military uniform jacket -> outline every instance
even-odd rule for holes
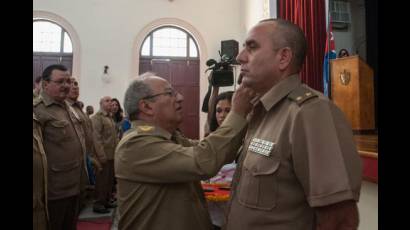
[[[47,161],[43,145],[41,130],[40,125],[37,119],[33,113],[33,229],[46,229],[48,220],[47,201]]]
[[[102,151],[105,156],[107,160],[114,160],[114,154],[115,148],[118,143],[118,138],[115,123],[110,114],[104,111],[100,110],[95,115],[91,117],[92,123],[96,137],[97,146],[97,150]]]
[[[234,160],[238,149],[241,145],[245,132],[246,120],[238,115],[231,112],[227,117],[224,123],[213,133],[201,141],[193,141],[176,134],[172,135],[164,130],[142,121],[133,121],[131,129],[125,133],[116,150],[115,157],[115,174],[117,179],[118,191],[119,213],[120,217],[119,224],[119,229],[128,230],[144,229],[157,230],[209,230],[213,227],[205,203],[203,193],[199,181],[213,177],[223,165]]]
[[[288,76],[260,98],[255,107],[249,122],[247,133],[237,169],[232,182],[233,186],[227,213],[227,217],[225,229],[232,230],[252,229],[259,230],[277,229],[286,230],[300,230],[315,229],[314,207],[324,206],[347,200],[359,200],[361,180],[361,162],[354,141],[351,128],[341,111],[331,102],[320,93],[309,88],[301,83],[298,75]]]
[[[58,103],[43,92],[40,97],[33,101],[33,110],[40,123],[42,128],[44,149],[47,157],[48,169],[48,200],[61,199],[79,194],[82,169],[84,165],[85,144],[84,139],[84,133],[81,126],[81,121],[74,115],[67,102]]]

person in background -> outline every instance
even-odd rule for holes
[[[118,138],[114,121],[111,114],[112,108],[112,99],[108,95],[100,99],[100,110],[93,116],[91,118],[94,130],[97,137],[96,140],[98,147],[104,154],[107,161],[102,164],[102,171],[96,174],[96,183],[95,188],[96,196],[96,200],[93,207],[93,211],[97,213],[108,213],[110,208],[115,208],[116,204],[112,200],[112,191],[114,183],[114,152],[118,142]]]
[[[40,76],[39,76],[35,78],[34,84],[33,95],[33,99],[34,99],[39,96],[41,89],[41,81],[42,77]]]
[[[123,134],[121,127],[123,120],[123,110],[117,98],[112,98],[112,109],[111,114],[112,112],[113,119],[116,125],[116,128],[119,139],[121,139]]]
[[[75,77],[71,76],[70,78],[71,82],[71,86],[66,100],[71,107],[73,113],[81,122],[85,138],[86,153],[84,161],[86,166],[82,175],[82,179],[80,199],[80,210],[86,206],[88,195],[86,188],[91,185],[95,184],[95,176],[93,168],[99,171],[103,169],[97,157],[97,153],[95,152],[94,143],[95,140],[94,135],[91,119],[83,112],[82,107],[83,103],[78,100],[79,96],[80,89],[78,81]]]
[[[209,107],[210,109],[211,116],[209,116],[209,129],[210,133],[214,132],[223,122],[231,110],[231,106],[233,91],[228,91],[221,93],[214,98],[214,94],[212,94],[210,100],[213,104]],[[209,182],[212,183],[221,184],[225,186],[230,186],[234,172],[237,164],[233,161],[233,162],[224,165],[218,173],[217,175],[209,179]],[[219,230],[223,223],[223,219],[224,211],[226,207],[226,202],[208,202],[208,207],[212,221],[215,230]],[[217,87],[213,87],[213,92],[217,92]]]
[[[94,112],[94,110],[93,106],[89,105],[86,107],[86,114],[89,118]]]
[[[346,50],[348,49],[344,49],[344,48],[340,50],[338,54],[338,58],[342,58],[347,57],[349,56],[349,52]]]

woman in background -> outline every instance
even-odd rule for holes
[[[122,126],[123,116],[123,110],[117,98],[112,98],[112,109],[113,119],[116,125],[116,128],[119,139],[121,139],[123,134],[121,127]]]
[[[210,100],[210,107],[208,119],[209,125],[209,132],[211,133],[217,129],[223,122],[230,111],[233,91],[229,91],[221,93],[218,96],[216,87],[213,88],[214,93]],[[223,223],[224,210],[226,206],[226,202],[208,202],[208,208],[211,218],[215,230],[220,230]],[[216,176],[209,179],[209,183],[215,183],[222,184],[230,186],[234,172],[236,167],[236,163],[232,162],[223,166]]]

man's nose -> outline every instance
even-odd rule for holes
[[[236,61],[242,64],[243,63],[245,62],[245,57],[244,52],[245,54],[245,49],[242,49],[239,53],[236,58]]]
[[[176,96],[177,103],[178,102],[183,102],[184,98],[184,96],[180,93],[178,92]]]

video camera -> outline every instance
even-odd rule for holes
[[[209,59],[205,64],[209,67],[205,72],[212,69],[210,81],[210,85],[220,87],[228,86],[232,86],[234,82],[234,76],[232,64],[236,64],[235,63],[234,57],[229,57],[225,55],[221,55],[221,61],[219,62],[213,59]]]

